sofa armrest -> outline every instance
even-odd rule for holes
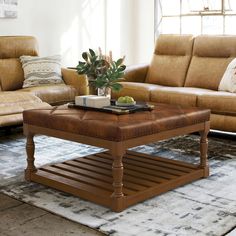
[[[124,78],[125,78],[125,82],[145,82],[145,80],[149,66],[148,64],[137,64],[139,65],[135,65],[129,66],[126,68]]]
[[[70,85],[76,89],[78,93],[78,95],[85,95],[89,94],[89,90],[87,77],[84,75],[79,75],[76,70],[70,69],[68,69],[62,68],[62,76],[65,83],[65,84]]]

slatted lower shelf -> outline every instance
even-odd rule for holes
[[[113,192],[112,182],[113,182],[111,167],[112,167],[112,158],[108,152],[105,152],[88,156],[56,164],[44,166],[40,168],[31,176],[31,180],[75,195],[80,197],[111,208],[112,206],[112,200],[111,196]],[[131,205],[184,184],[200,178],[204,176],[203,170],[194,165],[158,157],[154,157],[144,154],[128,151],[123,160],[124,167],[123,190],[124,195],[123,202],[124,209]]]

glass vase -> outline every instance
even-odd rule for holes
[[[109,97],[110,100],[111,98],[111,88],[107,87],[102,87],[104,88],[98,88],[97,91],[97,95],[100,96],[104,96]]]

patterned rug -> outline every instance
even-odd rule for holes
[[[8,195],[18,199],[98,230],[112,236],[121,235],[137,235],[148,236],[157,235],[164,236],[195,235],[199,236],[203,235],[216,236],[223,235],[232,229],[236,226],[236,146],[235,137],[231,136],[228,140],[221,137],[209,137],[209,154],[211,174],[209,178],[199,180],[156,197],[131,207],[120,213],[114,213],[106,208],[53,189],[34,183],[25,182],[23,178],[23,171],[26,165],[25,156],[25,139],[21,132],[10,135],[5,135],[0,133],[0,191]],[[44,136],[38,136],[35,138],[36,148],[36,165],[40,166],[46,163],[62,161],[98,152],[103,150],[99,148],[80,144]],[[187,135],[152,144],[133,148],[137,151],[167,157],[171,159],[179,159],[194,163],[198,162],[199,150],[199,136],[195,135]]]

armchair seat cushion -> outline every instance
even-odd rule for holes
[[[191,106],[197,106],[197,100],[199,95],[208,93],[212,91],[213,90],[195,88],[177,87],[173,87],[159,86],[157,87],[151,91],[151,101],[161,103],[176,104],[180,105],[184,107]]]
[[[67,85],[63,84],[60,84],[56,85],[47,85],[43,86],[26,88],[17,91],[25,92],[29,92],[40,98],[43,102],[46,102],[52,105],[53,105],[74,101],[76,94],[77,96],[77,91],[74,87]]]

